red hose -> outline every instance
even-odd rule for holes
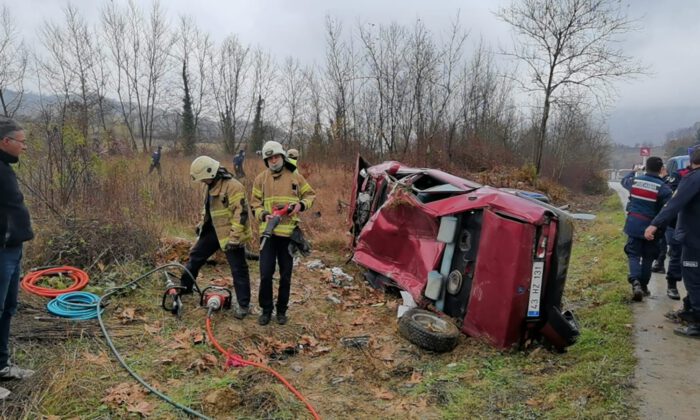
[[[21,281],[21,287],[26,291],[40,296],[53,298],[66,293],[82,290],[89,283],[89,277],[87,273],[77,268],[68,266],[49,268],[28,273]],[[59,273],[66,274],[73,280],[73,284],[69,287],[65,289],[56,289],[37,286],[35,285],[42,277]]]
[[[281,382],[301,401],[306,405],[306,407],[316,420],[320,420],[320,417],[311,405],[299,391],[277,372],[268,366],[245,359],[238,355],[229,352],[221,346],[214,336],[211,325],[211,318],[207,316],[206,323],[206,328],[209,339],[217,350],[227,357],[227,363],[232,362],[234,366],[237,364],[245,366],[246,365],[253,366],[265,370],[277,378]]]

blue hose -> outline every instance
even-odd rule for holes
[[[87,320],[97,318],[97,307],[100,297],[92,293],[86,292],[72,292],[57,296],[47,304],[47,308],[50,313],[57,316],[74,320]]]

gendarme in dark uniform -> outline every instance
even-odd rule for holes
[[[682,310],[678,314],[680,318],[688,323],[688,327],[676,329],[675,332],[680,335],[696,338],[700,338],[700,185],[700,148],[696,148],[691,155],[691,171],[682,178],[675,193],[662,210],[653,220],[645,232],[645,238],[653,237],[657,230],[665,227],[677,214],[677,220],[674,238],[682,244],[681,266],[683,279],[688,295],[688,301]]]

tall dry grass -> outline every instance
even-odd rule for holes
[[[200,183],[190,182],[189,169],[192,158],[165,153],[162,158],[160,175],[155,171],[148,175],[150,159],[144,155],[125,157],[106,157],[97,161],[88,188],[74,196],[70,202],[58,209],[60,216],[49,209],[42,197],[26,193],[38,237],[28,246],[28,260],[30,265],[70,264],[82,266],[136,259],[153,260],[161,239],[166,236],[181,236],[194,239],[194,227],[199,220],[204,200]],[[347,207],[338,211],[339,202],[348,202],[351,189],[352,168],[348,166],[324,166],[305,162],[300,167],[300,171],[316,191],[318,197],[313,207],[302,215],[302,228],[314,245],[321,248],[343,248],[349,241],[345,222]],[[254,177],[265,168],[260,159],[254,158],[246,160],[244,167],[247,176],[241,180],[250,198]],[[209,153],[212,157],[220,161],[230,171],[233,165],[224,154]],[[258,249],[255,239],[250,245],[250,249]],[[257,230],[257,222],[252,227]]]

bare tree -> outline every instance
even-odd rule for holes
[[[534,152],[534,164],[538,175],[541,169],[543,149],[546,142],[547,126],[551,106],[562,96],[574,91],[586,91],[601,100],[612,91],[612,81],[641,73],[644,69],[632,57],[625,55],[616,43],[624,35],[635,29],[633,23],[624,12],[625,5],[617,0],[516,0],[509,6],[498,11],[497,16],[512,26],[518,38],[509,54],[525,64],[529,73],[527,90],[542,93],[542,109],[538,135]]]
[[[349,115],[350,93],[353,69],[353,63],[352,56],[347,45],[341,39],[342,25],[337,21],[327,16],[326,21],[326,39],[327,45],[326,60],[327,93],[330,105],[333,110],[332,132],[334,139],[339,140],[342,151],[347,151],[349,136],[349,128],[348,119]]]
[[[130,1],[125,10],[121,10],[113,3],[107,3],[102,16],[104,30],[111,52],[112,60],[118,69],[116,90],[119,97],[123,118],[131,137],[133,147],[136,148],[135,135],[137,127],[143,151],[147,151],[152,147],[154,122],[161,97],[161,88],[170,65],[169,60],[170,49],[176,39],[170,35],[164,12],[157,1],[154,2],[149,15],[145,16],[134,2]]]
[[[210,54],[210,67],[211,75],[210,79],[211,89],[216,107],[220,129],[223,136],[223,142],[226,152],[235,153],[243,135],[251,112],[248,106],[248,96],[245,91],[245,85],[251,65],[249,56],[250,47],[242,45],[236,36],[229,36],[224,41],[216,55]],[[243,120],[244,128],[240,129],[239,124]]]
[[[177,58],[182,62],[186,63],[190,93],[192,98],[192,105],[194,117],[194,127],[197,128],[202,114],[206,112],[207,104],[207,99],[209,95],[209,86],[207,80],[211,72],[209,67],[211,63],[210,58],[213,47],[213,43],[209,34],[202,31],[196,24],[191,16],[181,16],[177,44]]]
[[[22,41],[18,39],[18,33],[13,19],[7,6],[3,5],[0,11],[0,50],[0,60],[3,64],[0,70],[0,103],[3,115],[11,117],[16,113],[21,104],[24,93],[24,78],[28,60],[28,53]]]
[[[299,132],[301,128],[300,119],[303,112],[302,107],[302,100],[305,94],[306,88],[304,77],[304,73],[298,60],[291,57],[287,57],[284,62],[281,73],[281,79],[280,93],[282,101],[283,114],[286,118],[288,122],[287,135],[285,140],[286,144],[291,145],[295,139],[299,137]]]
[[[176,44],[176,59],[180,62],[183,93],[183,104],[182,121],[184,140],[184,147],[187,153],[194,153],[198,124],[203,111],[208,91],[207,81],[212,45],[209,35],[202,32],[196,25],[193,19],[189,16],[181,16],[178,31],[178,36]]]

